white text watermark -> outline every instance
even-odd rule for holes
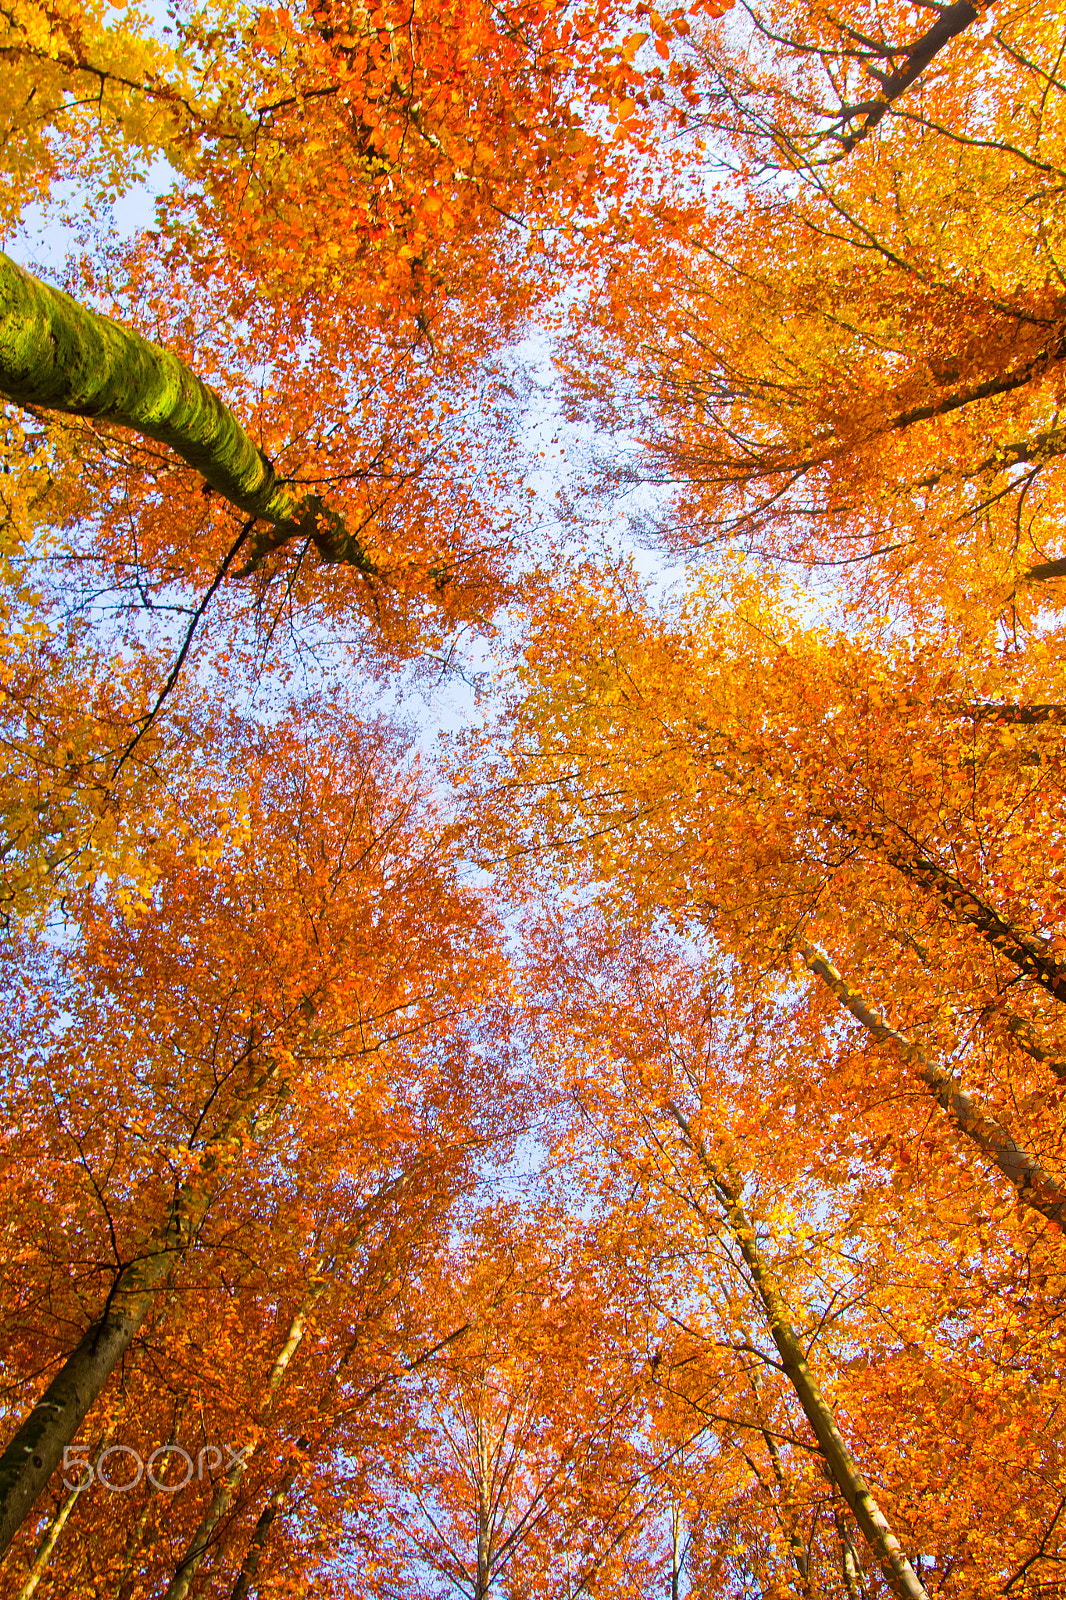
[[[229,1446],[208,1445],[199,1450],[195,1459],[181,1446],[174,1444],[159,1445],[146,1459],[133,1447],[123,1444],[108,1445],[94,1460],[89,1460],[88,1446],[75,1444],[66,1446],[63,1454],[64,1486],[69,1490],[85,1491],[94,1481],[109,1491],[122,1493],[132,1491],[145,1477],[153,1489],[167,1493],[178,1493],[195,1479],[210,1478],[224,1466],[227,1471],[244,1463],[251,1445],[235,1450]],[[179,1462],[183,1465],[182,1476],[176,1481],[167,1481],[159,1474]],[[82,1474],[72,1482],[68,1475],[75,1472]]]

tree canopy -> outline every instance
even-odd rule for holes
[[[0,1591],[14,1600],[253,1600],[315,1594],[376,1600],[954,1600],[1052,1600],[1066,1592],[1066,928],[1063,597],[1065,12],[1025,4],[594,0],[104,4],[15,0],[0,16],[0,610],[0,963],[3,973],[0,1163]]]

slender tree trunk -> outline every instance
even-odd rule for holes
[[[286,1471],[268,1498],[258,1518],[238,1577],[231,1594],[231,1600],[246,1600],[255,1582],[273,1523],[300,1474],[298,1465],[294,1463]],[[403,1372],[415,1372],[467,1331],[471,1324],[464,1323],[413,1361],[404,1365]],[[341,1369],[337,1368],[318,1404],[319,1411],[326,1407],[339,1386]],[[395,1380],[400,1374],[392,1373],[375,1384],[363,1399],[364,1403],[374,1396],[387,1383]],[[310,1440],[304,1435],[295,1441],[295,1451],[306,1452],[310,1447]],[[360,1341],[359,1337],[352,1343],[344,1360],[348,1360]]]
[[[761,1254],[754,1229],[742,1205],[739,1180],[715,1166],[704,1142],[694,1133],[689,1122],[674,1102],[667,1107],[712,1185],[749,1272],[787,1376],[806,1415],[835,1484],[851,1510],[872,1553],[894,1593],[904,1600],[928,1600],[927,1594],[862,1475],[841,1434],[834,1415],[810,1369],[801,1342],[790,1321],[784,1297]]]
[[[277,1074],[273,1064],[259,1074],[235,1110],[205,1145],[196,1182],[180,1185],[162,1223],[146,1239],[139,1255],[120,1270],[101,1318],[90,1326],[0,1456],[0,1558],[6,1552],[19,1527],[51,1476],[92,1405],[127,1350],[170,1277],[193,1242],[209,1208],[223,1156],[252,1123],[266,1086]]]
[[[883,831],[856,826],[839,813],[828,813],[823,819],[889,863],[910,882],[931,893],[955,919],[970,926],[992,947],[1060,1002],[1066,1003],[1066,963],[1043,936],[1011,922],[945,869],[916,850],[901,849],[891,843]]]
[[[493,1528],[491,1503],[492,1457],[490,1447],[483,1434],[482,1419],[478,1415],[476,1442],[477,1469],[476,1480],[476,1583],[474,1600],[487,1600],[491,1576]]]
[[[680,1508],[675,1500],[672,1506],[671,1586],[671,1600],[680,1600],[680,1582],[682,1562],[681,1551],[681,1530],[682,1524]]]
[[[93,1474],[102,1454],[110,1439],[113,1430],[110,1426],[102,1436],[93,1456],[89,1473],[68,1493],[51,1522],[39,1546],[29,1572],[15,1600],[31,1600],[48,1566],[54,1549],[79,1497],[93,1480]]]
[[[851,987],[826,957],[806,942],[797,947],[810,971],[821,979],[845,1007],[880,1043],[892,1043],[918,1074],[959,1131],[966,1135],[1013,1185],[1021,1199],[1060,1229],[1066,1228],[1066,1191],[1033,1155],[1020,1146],[978,1099],[963,1090],[960,1081],[931,1060],[917,1045],[886,1023],[863,996]]]
[[[145,1529],[149,1520],[155,1499],[163,1491],[150,1482],[148,1496],[142,1509],[138,1516],[124,1552],[124,1562],[114,1590],[115,1600],[127,1600],[135,1584],[137,1575],[134,1569],[143,1545]],[[166,1444],[171,1447],[178,1446],[180,1436],[181,1414],[180,1408],[175,1411],[174,1422]]]
[[[843,1516],[837,1511],[834,1519],[840,1543],[842,1571],[849,1600],[863,1600],[863,1590],[860,1580],[860,1568],[850,1533],[847,1528]]]
[[[232,1504],[255,1448],[253,1443],[230,1467],[217,1486],[211,1502],[177,1566],[174,1576],[164,1596],[164,1600],[184,1600],[210,1546],[219,1523]],[[284,1344],[271,1369],[264,1398],[259,1413],[260,1420],[268,1416],[288,1367],[305,1334],[307,1314],[314,1303],[321,1295],[323,1286],[318,1286],[306,1296],[294,1317]]]
[[[266,1544],[274,1521],[283,1503],[298,1477],[298,1469],[294,1464],[286,1472],[269,1497],[259,1516],[240,1571],[232,1592],[231,1600],[246,1600],[256,1579]],[[297,1444],[306,1447],[306,1441],[300,1440]]]
[[[772,1487],[764,1480],[756,1462],[744,1447],[740,1446],[740,1450],[756,1482],[771,1501],[778,1522],[788,1541],[790,1553],[800,1584],[804,1600],[809,1600],[811,1593],[807,1552],[792,1520],[780,1480],[776,1482],[777,1500],[774,1504]],[[764,1433],[764,1441],[768,1436]]]
[[[0,394],[9,401],[117,424],[169,446],[242,514],[272,526],[251,543],[252,561],[296,536],[312,540],[325,560],[349,562],[371,577],[376,570],[358,542],[317,496],[304,495],[282,480],[221,398],[175,355],[42,283],[0,252]]]
[[[789,1542],[794,1564],[805,1596],[810,1596],[810,1578],[808,1553],[800,1536],[792,1510],[787,1483],[777,1441],[766,1426],[760,1429],[768,1453],[781,1507],[781,1522]],[[750,1380],[761,1412],[761,1400],[758,1383],[754,1377]]]

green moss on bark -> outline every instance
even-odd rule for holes
[[[301,506],[219,396],[171,353],[44,284],[0,252],[0,392],[12,401],[119,424],[163,443],[200,472],[209,484],[245,514],[274,524],[299,523]]]

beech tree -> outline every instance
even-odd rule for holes
[[[839,1496],[824,1548],[841,1583],[855,1559],[843,1535],[875,1476],[858,1465],[822,1379],[805,1372],[812,1330],[837,1320],[833,1305],[881,1304],[926,1331],[938,1318],[921,1287],[954,1269],[929,1266],[929,1251],[998,1252],[1002,1303],[1043,1340],[1047,1323],[1028,1323],[1027,1280],[1034,1251],[1055,1312],[1061,1292],[1058,1048],[1058,758],[1056,714],[1040,692],[1054,677],[1054,646],[995,657],[980,637],[966,649],[921,634],[850,633],[800,621],[765,575],[716,572],[674,610],[652,611],[627,574],[577,569],[567,591],[533,599],[521,678],[501,725],[477,736],[485,754],[476,792],[482,853],[522,891],[598,904],[595,938],[546,965],[552,1054],[578,1053],[582,1096],[614,1062],[633,1087],[596,1110],[604,1144],[643,1187],[661,1163],[660,1207],[679,1185],[703,1228],[731,1240],[782,1371],[789,1379]],[[923,1265],[918,1283],[889,1247],[911,1224],[874,1223],[878,1243],[861,1288],[821,1263],[815,1312],[807,1309],[804,1281],[774,1263],[774,1217],[795,1213],[794,1182],[821,1220],[851,1180],[866,1193],[828,1249],[849,1280],[856,1249],[851,1227],[886,1182],[907,1193],[922,1187],[922,1241],[904,1247]],[[922,1570],[892,1524],[855,1518],[892,1591],[920,1593],[935,1542],[931,1531],[916,1535]],[[990,1556],[996,1584],[1017,1583],[1054,1546],[1055,1495],[1006,1562]],[[677,961],[649,933],[665,923],[686,940],[714,1001],[668,988]],[[964,1515],[933,1568],[937,1583],[987,1587],[990,1576],[959,1567],[971,1524]],[[886,1358],[894,1375],[888,1438],[911,1431],[903,1351]],[[686,1080],[697,1107],[670,1092],[693,1048],[702,1062],[714,1050],[722,1083],[711,1099],[706,1065]],[[721,1010],[723,1031],[714,1044],[682,1043],[710,1011]],[[936,1392],[961,1438],[965,1374],[948,1402],[939,1365]],[[870,1128],[870,1141],[844,1158],[831,1129]],[[660,1301],[680,1321],[687,1289],[674,1281]],[[868,1323],[848,1336],[847,1349],[869,1351],[876,1342]],[[914,1413],[924,1414],[927,1373],[923,1351]],[[580,1049],[574,1037],[574,997],[583,990]],[[861,1414],[886,1414],[871,1384]],[[711,1415],[738,1416],[716,1393]],[[964,1323],[978,1339],[971,1302]],[[903,1123],[910,1104],[922,1127]]]
[[[479,1600],[495,1592],[574,1597],[586,1594],[643,1592],[662,1560],[653,1527],[662,1467],[641,1426],[646,1397],[641,1360],[622,1330],[618,1307],[605,1292],[595,1239],[555,1202],[524,1215],[521,1204],[497,1205],[472,1220],[469,1234],[426,1275],[426,1289],[448,1320],[460,1319],[465,1329],[434,1361],[415,1366],[393,1397],[395,1409],[380,1437],[379,1460],[350,1537],[377,1593],[385,1595],[456,1594]]]
[[[200,851],[159,847],[159,874],[150,903],[126,919],[113,898],[85,900],[80,938],[49,979],[54,960],[42,951],[40,979],[28,966],[14,1047],[27,1064],[10,1109],[55,1180],[9,1218],[14,1320],[6,1350],[11,1394],[25,1395],[30,1409],[3,1456],[4,1538],[9,1542],[143,1328],[162,1341],[212,1340],[211,1317],[237,1333],[239,1303],[266,1347],[250,1370],[252,1419],[273,1409],[255,1389],[277,1365],[275,1317],[285,1346],[297,1316],[346,1313],[344,1296],[321,1297],[367,1249],[360,1236],[386,1230],[374,1247],[402,1275],[406,1240],[432,1229],[477,1152],[475,1033],[480,1000],[501,975],[490,926],[474,897],[457,888],[452,862],[386,728],[363,730],[321,707],[314,726],[332,730],[328,752],[307,743],[305,721],[295,713],[268,738],[233,726],[229,762],[232,825],[230,842],[212,861]],[[192,788],[190,802],[217,807],[219,791]],[[148,1350],[148,1367],[187,1360]],[[43,1352],[54,1375],[40,1393]],[[176,1294],[186,1311],[169,1334]],[[265,1299],[277,1307],[261,1328]],[[317,1156],[301,1177],[312,1142]]]
[[[596,407],[645,446],[642,471],[676,486],[676,500],[660,528],[673,549],[691,552],[734,539],[765,557],[827,568],[848,592],[972,620],[975,607],[991,622],[1010,606],[1024,616],[1059,601],[1046,581],[1063,574],[1059,493],[1062,284],[1059,262],[1062,89],[1055,65],[1062,42],[1061,20],[1032,7],[817,5],[782,5],[743,4],[722,23],[700,24],[688,39],[691,70],[681,108],[705,141],[705,158],[721,180],[680,231],[661,230],[614,263],[575,327],[574,405]]]
[[[948,1119],[1027,1201],[1060,1226],[1054,1071],[1061,991],[1058,944],[1048,930],[1060,925],[1057,751],[1043,762],[1028,739],[1058,738],[1053,725],[1010,723],[1010,706],[1026,704],[1013,661],[990,670],[979,646],[970,660],[948,660],[933,646],[854,645],[845,635],[802,628],[742,579],[721,606],[695,595],[690,612],[659,622],[620,585],[605,598],[583,583],[545,606],[527,655],[526,684],[490,770],[499,795],[522,794],[522,818],[508,805],[503,833],[485,801],[486,847],[512,855],[521,870],[528,847],[515,828],[551,845],[552,867],[585,884],[602,878],[627,914],[642,919],[658,909],[707,924],[728,954],[759,970],[779,968],[797,954],[857,1020],[920,1076]],[[937,1059],[954,1057],[966,1036],[966,1082]],[[1019,1073],[1029,1075],[1023,1120],[1017,1122]],[[583,673],[575,675],[571,643],[580,637]],[[901,1008],[894,1019],[881,1014],[888,995]],[[1015,829],[1025,831],[1023,877]],[[1041,816],[1036,849],[1028,825]]]
[[[308,1593],[560,1600],[711,1592],[736,1600],[989,1600],[1052,1590],[1066,1555],[1062,1372],[1066,1208],[1061,624],[1062,18],[1026,5],[716,0],[661,12],[642,0],[182,6],[167,14],[15,0],[0,18],[0,398],[0,899],[5,973],[0,1523],[10,1593],[180,1600]],[[464,639],[494,640],[501,674],[449,764],[411,754],[409,685],[469,668]],[[540,393],[523,371],[527,335],[561,378],[555,395],[607,465],[544,516]],[[650,479],[631,532],[692,570],[649,582],[590,529]],[[61,270],[32,266],[24,221],[65,214],[76,246]],[[126,238],[110,208],[147,185],[154,222]]]
[[[21,908],[110,861],[136,872],[136,808],[166,809],[156,772],[181,739],[181,677],[205,659],[216,673],[291,671],[289,644],[323,628],[371,668],[429,652],[446,659],[458,629],[490,629],[527,531],[527,494],[516,484],[515,402],[507,355],[527,318],[559,291],[574,263],[598,251],[605,191],[622,194],[644,126],[631,97],[648,76],[616,42],[625,9],[598,1],[564,19],[534,4],[503,14],[490,6],[174,13],[165,44],[134,12],[109,25],[95,14],[17,9],[6,22],[6,59],[26,70],[34,117],[17,119],[5,151],[10,192],[6,226],[57,184],[76,179],[108,196],[130,189],[147,155],[167,161],[174,182],[158,202],[157,228],[83,258],[61,293],[7,258],[0,264],[0,396],[31,413],[28,441],[46,460],[35,480],[36,536],[9,549],[18,594],[44,570],[48,601],[30,620],[55,640],[35,646],[46,680],[29,671],[5,693],[14,763],[10,899]],[[88,720],[82,708],[111,676],[123,683]],[[8,435],[13,468],[22,471],[26,428]]]
[[[653,1348],[650,1364],[663,1416],[718,1438],[718,1455],[692,1453],[693,1489],[722,1508],[700,1529],[692,1559],[722,1582],[743,1580],[743,1550],[730,1549],[730,1529],[751,1512],[752,1479],[758,1475],[758,1515],[744,1530],[750,1558],[770,1531],[770,1592],[850,1593],[847,1576],[880,1568],[890,1593],[979,1593],[1056,1559],[1058,1489],[1044,1487],[1035,1455],[1010,1443],[1021,1414],[1014,1359],[997,1355],[1009,1326],[1009,1349],[1032,1352],[1034,1385],[1058,1392],[1046,1320],[1025,1302],[1034,1242],[1026,1230],[1003,1228],[1004,1209],[960,1154],[907,1161],[902,1175],[882,1160],[888,1144],[929,1125],[917,1096],[866,1100],[797,1091],[795,1067],[812,1050],[853,1078],[848,1042],[825,1034],[818,1047],[792,995],[758,996],[718,975],[693,941],[622,927],[617,917],[594,909],[544,920],[535,932],[531,995],[536,1031],[561,1056],[578,1118],[571,1133],[572,1158],[598,1177],[629,1299],[643,1302]],[[985,1495],[1032,1471],[1039,1506],[1021,1487],[1005,1491],[1011,1508],[1024,1502],[1033,1521],[1012,1528]],[[1031,1390],[1031,1427],[1044,1428],[1045,1403]],[[975,1383],[988,1381],[984,1400],[974,1409]],[[996,1527],[987,1544],[974,1530]],[[970,1345],[956,1338],[961,1316]],[[1059,1457],[1049,1439],[1040,1457]],[[987,1466],[970,1458],[988,1448]]]

